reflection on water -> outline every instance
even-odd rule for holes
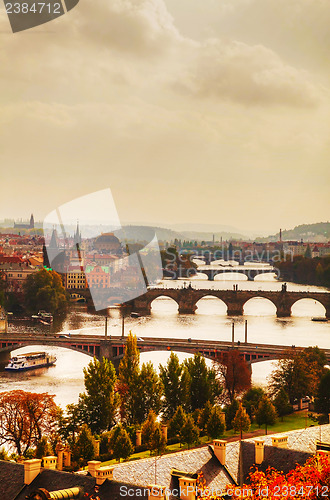
[[[298,302],[292,308],[293,314],[291,318],[276,318],[274,305],[266,299],[258,298],[252,299],[245,305],[243,317],[227,318],[225,304],[217,298],[209,296],[198,301],[196,315],[178,315],[177,305],[172,299],[161,297],[152,303],[152,313],[149,317],[129,318],[125,319],[125,329],[126,333],[130,330],[139,337],[167,337],[226,340],[231,340],[231,327],[233,319],[235,324],[235,340],[244,341],[244,321],[248,319],[248,338],[250,342],[303,346],[314,345],[330,348],[329,323],[312,322],[311,317],[324,315],[324,309],[322,305],[310,299],[305,299]],[[56,401],[63,407],[69,403],[77,401],[79,393],[83,390],[83,368],[92,360],[89,356],[62,348],[48,346],[46,350],[57,356],[56,366],[20,373],[0,372],[0,391],[18,389],[39,392],[48,392],[56,395]],[[19,322],[14,329],[24,331],[60,332],[66,335],[80,333],[103,335],[105,320],[101,315],[89,314],[84,305],[76,305],[66,318],[58,319],[50,327],[29,322]],[[239,289],[257,289],[281,290],[281,283],[267,280],[261,280],[253,282],[240,281]],[[271,372],[273,361],[253,364],[253,378],[256,383],[265,383],[266,376]],[[118,310],[109,310],[110,317],[108,323],[108,334],[121,335],[121,323]],[[199,281],[195,279],[192,283],[194,287],[221,289],[232,289],[233,282],[218,281],[214,282]],[[160,363],[165,364],[169,354],[165,352],[154,352],[141,354],[141,362],[151,360],[157,368]],[[288,289],[293,291],[306,290],[327,291],[319,287],[309,287],[288,283]],[[165,281],[164,287],[183,287],[184,280],[175,281]],[[19,349],[14,352],[27,352],[38,349],[45,350],[44,345]],[[182,360],[188,355],[180,354]]]

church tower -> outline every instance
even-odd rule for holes
[[[75,234],[74,235],[74,245],[76,248],[77,244],[79,247],[81,244],[81,233],[79,229],[79,221],[77,221],[77,225]]]
[[[29,227],[31,228],[29,229],[34,229],[34,218],[33,214],[31,214]]]

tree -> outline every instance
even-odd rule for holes
[[[89,428],[86,424],[83,424],[77,439],[73,447],[73,458],[75,462],[82,463],[86,463],[87,461],[92,460],[95,456],[96,443]]]
[[[238,396],[251,387],[251,373],[245,360],[237,350],[231,350],[227,352],[222,352],[217,355],[215,364],[217,372],[224,385],[227,400],[231,402]]]
[[[189,374],[190,380],[189,388],[190,396],[190,411],[203,408],[208,400],[212,405],[214,403],[221,392],[221,387],[216,377],[215,370],[207,367],[204,357],[200,353],[196,353],[192,359],[185,360],[185,365]]]
[[[120,425],[117,425],[111,432],[109,443],[113,453],[114,458],[120,462],[121,458],[125,460],[133,453],[134,448],[130,438],[126,430]]]
[[[150,453],[155,450],[156,450],[158,454],[165,450],[166,446],[165,438],[162,433],[160,424],[156,421],[156,417],[155,413],[151,410],[146,421],[143,425],[142,430],[142,437],[143,443],[145,443],[150,451]]]
[[[239,407],[239,404],[237,400],[235,398],[225,409],[226,428],[229,430],[233,428],[232,423],[237,411]]]
[[[19,390],[0,393],[0,444],[6,443],[8,445],[14,447],[19,455],[25,455],[31,447],[36,446],[43,436],[49,436],[54,430],[57,419],[58,408],[54,401],[54,396],[44,393],[39,394],[35,393],[26,392]]]
[[[204,407],[200,412],[197,422],[199,427],[201,431],[206,432],[207,432],[207,424],[211,414],[213,407],[209,401],[207,401]]]
[[[191,415],[188,415],[184,424],[182,428],[181,435],[182,433],[182,442],[187,444],[189,449],[191,445],[198,442],[199,436],[199,430],[197,426],[195,424],[193,419]]]
[[[124,356],[119,365],[119,381],[118,388],[121,398],[121,418],[128,424],[137,424],[141,425],[146,418],[150,409],[158,413],[160,409],[160,404],[162,393],[162,385],[158,375],[155,371],[151,363],[143,364],[141,370],[139,365],[140,355],[137,345],[137,340],[135,336],[130,333],[128,337]]]
[[[180,444],[181,446],[182,440],[182,429],[186,421],[187,417],[187,416],[182,407],[183,406],[179,406],[176,411],[170,422],[170,430],[171,434],[172,434],[179,437]]]
[[[256,415],[256,419],[259,426],[265,425],[266,436],[267,434],[267,430],[269,425],[274,425],[277,419],[276,409],[267,396],[264,396],[260,401]]]
[[[296,468],[285,474],[269,467],[265,473],[259,470],[250,473],[249,484],[245,484],[239,489],[242,491],[251,491],[253,494],[248,496],[253,500],[265,499],[266,497],[270,500],[283,499],[288,498],[292,500],[299,500],[307,498],[311,500],[316,500],[322,497],[322,493],[327,498],[330,485],[330,457],[325,455],[321,457],[313,456],[307,460],[306,464],[302,465],[297,465]],[[204,496],[205,500],[210,500],[210,497]],[[232,485],[228,488],[232,489]]]
[[[308,348],[303,351],[297,351],[294,349],[288,351],[283,358],[278,361],[276,369],[271,374],[269,387],[271,395],[275,396],[283,388],[288,395],[290,403],[293,404],[295,399],[300,399],[306,395],[315,396],[316,391],[321,377],[324,372],[324,365],[326,362],[324,355],[318,348]]]
[[[79,400],[78,405],[80,418],[82,422],[86,423],[94,434],[98,434],[106,430],[110,430],[113,424],[118,405],[118,396],[115,392],[115,386],[117,378],[114,366],[108,359],[103,358],[101,362],[94,358],[84,370],[84,381],[86,392],[79,395]]]
[[[187,385],[188,378],[187,373],[184,369],[184,365],[180,363],[177,354],[171,352],[171,353],[166,366],[159,364],[160,376],[163,386],[163,394],[162,407],[165,419],[171,419],[179,406],[186,405],[188,392]]]
[[[265,391],[260,387],[252,387],[243,395],[242,399],[242,403],[246,410],[250,418],[251,422],[254,420],[255,414],[258,407],[260,401],[265,394]]]
[[[290,405],[288,396],[284,389],[282,388],[277,394],[274,400],[274,405],[276,409],[278,416],[281,417],[281,421],[283,421],[283,417],[293,412],[293,408],[292,405]]]
[[[211,437],[213,439],[219,438],[224,433],[225,429],[225,418],[219,406],[213,406],[207,424],[207,435]]]
[[[317,393],[315,404],[315,410],[327,415],[330,413],[330,370],[328,369],[324,374],[320,381]]]
[[[35,452],[35,458],[42,458],[48,456],[53,455],[53,451],[51,446],[46,436],[43,436],[39,442],[37,444]]]
[[[53,314],[65,311],[69,303],[68,296],[63,286],[61,277],[57,272],[43,269],[28,276],[24,284],[24,298],[25,306],[29,312],[36,312],[41,309],[45,309]]]
[[[248,431],[250,427],[251,423],[249,416],[246,411],[241,402],[239,402],[239,407],[234,418],[232,423],[234,431],[236,432],[240,432],[240,440],[242,440],[242,433]]]

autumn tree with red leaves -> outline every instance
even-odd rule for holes
[[[215,360],[215,368],[218,375],[224,386],[226,399],[231,403],[235,398],[247,390],[251,388],[251,373],[246,362],[237,350],[232,350],[225,352],[219,352]]]
[[[19,455],[25,455],[30,448],[36,446],[43,436],[50,436],[54,430],[59,409],[54,401],[54,396],[47,393],[42,394],[27,392],[20,390],[11,391],[0,393],[0,443],[14,447]]]

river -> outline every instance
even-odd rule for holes
[[[176,303],[168,298],[162,297],[153,302],[152,313],[149,317],[129,318],[125,319],[125,334],[131,330],[138,337],[151,336],[204,339],[230,340],[232,320],[235,324],[235,340],[244,341],[244,320],[248,321],[248,342],[304,346],[317,345],[322,348],[330,348],[330,337],[329,322],[312,322],[312,316],[324,316],[324,306],[308,298],[294,304],[291,318],[276,318],[275,307],[270,301],[260,298],[252,299],[245,305],[244,316],[231,318],[226,315],[226,308],[223,302],[216,298],[206,297],[199,301],[195,315],[178,315]],[[64,408],[69,403],[77,402],[79,394],[84,389],[83,378],[83,369],[92,360],[89,356],[63,348],[54,347],[46,349],[57,356],[57,362],[55,366],[34,371],[16,373],[0,371],[0,391],[19,389],[36,392],[47,392],[55,395],[55,401]],[[104,335],[104,317],[88,313],[84,305],[74,306],[64,320],[54,322],[51,327],[41,325],[37,327],[40,332],[49,329],[54,332],[67,334],[85,333],[99,335]],[[232,289],[234,283],[238,284],[240,289],[257,290],[280,290],[282,284],[269,275],[259,276],[255,282],[248,282],[244,276],[236,276],[234,280],[228,280],[226,276],[221,275],[213,282],[209,282],[197,276],[191,281],[193,286],[199,288]],[[267,361],[251,365],[254,384],[265,384],[275,362]],[[108,325],[108,334],[121,335],[121,322],[118,310],[111,310]],[[165,351],[141,354],[141,362],[151,360],[155,367],[165,363],[169,354]],[[288,291],[328,291],[320,287],[299,285],[288,283]],[[31,323],[21,322],[14,322],[9,326],[11,330],[32,330],[37,328]],[[169,287],[183,287],[184,280],[166,280],[160,286]],[[18,349],[14,353],[21,353],[33,350],[46,350],[43,345]],[[179,357],[182,361],[188,355],[179,353]]]

